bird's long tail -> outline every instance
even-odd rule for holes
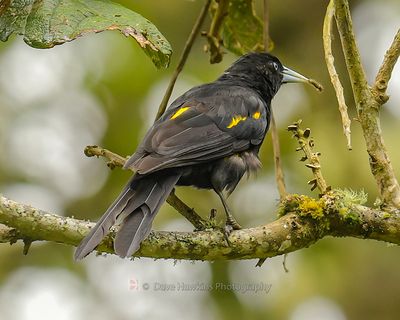
[[[150,231],[153,219],[179,179],[180,173],[159,173],[139,178],[134,175],[125,188],[79,245],[75,253],[75,260],[79,260],[83,258],[96,248],[96,247],[109,232],[109,228],[117,222],[121,222],[121,226],[116,235],[114,243],[114,249],[117,254],[122,257],[130,256],[139,249],[140,243],[146,238]]]

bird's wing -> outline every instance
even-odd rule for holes
[[[247,92],[247,95],[230,88],[230,92],[224,92],[199,99],[192,98],[167,111],[153,126],[146,135],[137,151],[127,162],[125,166],[136,170],[141,174],[145,174],[162,169],[196,164],[221,158],[246,150],[252,145],[257,145],[261,143],[267,130],[269,118],[265,104],[255,93]]]

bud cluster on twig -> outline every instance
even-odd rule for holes
[[[292,132],[295,138],[298,140],[299,146],[295,151],[303,151],[305,155],[299,159],[303,162],[308,160],[308,163],[304,165],[311,169],[314,175],[314,179],[308,181],[308,184],[311,185],[311,191],[318,187],[318,188],[323,195],[331,189],[327,184],[322,174],[320,162],[319,160],[320,152],[313,152],[314,140],[310,136],[312,131],[308,128],[304,129],[304,130],[300,128],[301,120],[299,120],[288,126],[288,131]]]

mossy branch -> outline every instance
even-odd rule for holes
[[[363,67],[361,63],[360,55],[356,43],[350,13],[349,5],[347,0],[334,0],[334,12],[338,30],[340,37],[346,64],[351,83],[359,121],[362,128],[367,150],[369,157],[370,167],[373,175],[377,183],[378,189],[384,206],[389,210],[400,209],[400,186],[395,176],[393,168],[383,140],[380,123],[379,112],[381,105],[388,99],[383,99],[377,98],[376,89],[369,87]],[[382,80],[385,84],[382,88],[384,94],[386,89],[384,88],[389,80],[391,72],[399,54],[400,35],[397,34],[393,44],[386,55],[383,65],[378,74],[378,81]]]
[[[229,246],[225,240],[224,235],[220,230],[189,232],[152,232],[142,244],[140,249],[135,256],[159,258],[198,260],[259,259],[281,255],[305,248],[327,236],[366,238],[384,241],[400,245],[400,215],[388,213],[366,207],[351,201],[341,193],[329,192],[318,200],[305,196],[291,195],[286,198],[279,210],[281,217],[277,220],[266,225],[234,231],[229,235]],[[94,224],[90,222],[59,216],[15,202],[4,197],[0,196],[0,222],[8,226],[5,232],[0,231],[0,242],[14,242],[18,239],[31,242],[38,241],[50,241],[76,247]],[[113,253],[112,242],[114,231],[96,248],[98,252]]]
[[[17,230],[6,226],[2,224],[0,224],[0,243],[8,243],[12,244],[16,242],[23,237],[17,232]]]

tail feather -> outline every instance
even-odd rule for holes
[[[125,211],[129,213],[124,220],[121,227],[118,231],[114,243],[114,247],[117,254],[122,257],[130,256],[139,249],[141,242],[147,237],[150,232],[152,223],[156,214],[161,206],[165,201],[180,177],[180,174],[166,177],[157,181],[152,181],[153,185],[150,192],[141,206],[129,211],[129,202]]]
[[[152,215],[148,207],[145,205],[135,210],[135,212],[127,217],[121,227],[118,231],[114,243],[115,251],[119,256],[124,257],[129,256],[138,250],[140,246],[142,239],[146,238],[150,231],[153,219],[156,215]],[[132,230],[136,230],[136,232],[132,232]]]
[[[139,247],[142,240],[147,236],[150,231],[153,219],[161,206],[166,199],[179,178],[180,174],[159,174],[152,175],[138,179],[132,178],[118,197],[112,204],[101,218],[79,245],[75,253],[75,260],[82,259],[97,247],[97,246],[108,233],[111,227],[117,221],[121,221],[122,225],[117,234],[114,245],[115,250],[122,258],[133,254]]]
[[[83,239],[77,248],[74,256],[75,260],[81,260],[96,248],[96,247],[109,232],[112,225],[114,225],[118,215],[126,206],[128,202],[133,196],[135,192],[129,188],[129,184],[128,184],[114,202],[110,206],[104,214],[96,224],[90,231],[88,235]]]

